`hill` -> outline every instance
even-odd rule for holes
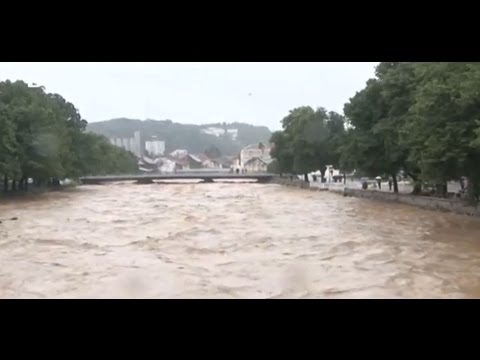
[[[165,140],[166,152],[170,152],[176,149],[185,149],[192,153],[200,153],[212,145],[217,147],[223,155],[236,155],[244,146],[261,142],[266,143],[270,140],[271,132],[267,127],[261,126],[255,126],[243,123],[221,123],[201,125],[191,125],[175,123],[170,120],[139,120],[123,118],[109,120],[87,124],[87,130],[97,134],[103,135],[109,138],[128,138],[133,137],[135,131],[141,131],[143,142],[154,136],[159,140]]]

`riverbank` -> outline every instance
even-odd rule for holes
[[[78,184],[72,184],[56,186],[40,186],[42,187],[32,186],[25,190],[20,190],[18,189],[14,191],[9,190],[8,192],[5,192],[0,189],[0,203],[8,201],[19,200],[29,200],[37,198],[41,198],[43,195],[54,192],[63,192],[76,191]]]
[[[338,187],[334,188],[329,188],[327,183],[325,186],[309,186],[311,184],[299,179],[277,178],[272,181],[281,185],[298,187],[303,189],[307,189],[313,191],[328,191],[352,197],[363,198],[377,201],[394,202],[406,204],[429,210],[448,212],[464,215],[475,216],[480,216],[480,208],[467,205],[465,202],[457,198],[453,199],[446,199],[400,193],[387,192],[374,190],[368,190]]]

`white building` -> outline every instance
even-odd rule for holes
[[[134,134],[134,139],[135,145],[134,149],[131,149],[131,150],[137,157],[141,157],[143,155],[143,151],[141,142],[141,138],[140,131],[135,131]]]
[[[229,129],[225,132],[234,140],[236,140],[236,139],[238,135],[238,129]]]
[[[137,131],[134,133],[134,137],[126,138],[109,138],[109,140],[111,144],[124,149],[131,152],[137,156],[137,158],[140,158],[143,152],[142,149],[141,142],[140,133],[141,132]]]
[[[221,128],[211,127],[200,130],[204,133],[218,137],[219,137],[225,134],[225,129]]]
[[[203,133],[211,135],[218,137],[226,135],[230,136],[235,141],[238,135],[238,129],[227,129],[215,127],[210,127],[201,130]]]
[[[122,141],[122,146],[125,150],[130,151],[130,142],[128,138],[123,138]]]
[[[161,164],[158,169],[159,169],[160,172],[165,173],[165,172],[168,173],[174,172],[176,168],[176,163],[173,161],[167,158],[161,158]]]
[[[181,158],[186,156],[188,155],[188,151],[184,149],[176,149],[170,153],[170,156],[177,158]]]
[[[165,141],[161,141],[152,139],[153,140],[146,141],[145,144],[145,151],[149,154],[155,156],[159,156],[164,154],[165,150]]]
[[[243,165],[243,169],[244,169],[248,172],[266,172],[268,164],[260,158],[258,157],[254,157],[249,160],[245,163]]]
[[[129,151],[133,153],[138,156],[136,152],[136,146],[135,139],[133,138],[129,138]]]
[[[250,160],[256,158],[260,159],[264,163],[268,165],[272,160],[270,153],[270,147],[265,145],[261,146],[258,144],[253,144],[247,146],[241,150],[240,157],[240,164],[243,168]]]
[[[232,163],[231,168],[235,170],[241,168],[241,164],[240,157],[235,157],[232,161]]]

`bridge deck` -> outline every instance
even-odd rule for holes
[[[214,173],[172,173],[170,174],[152,174],[130,175],[95,176],[90,176],[79,178],[83,184],[93,184],[105,182],[132,181],[136,181],[145,182],[157,180],[198,180],[209,181],[227,179],[234,180],[232,179],[245,180],[256,180],[259,182],[263,182],[271,180],[276,174],[265,173],[251,174]]]

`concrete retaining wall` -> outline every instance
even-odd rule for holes
[[[449,212],[466,215],[480,216],[480,207],[474,207],[466,205],[461,199],[444,199],[406,194],[397,194],[389,192],[384,192],[372,190],[367,190],[346,188],[344,189],[332,188],[330,191],[348,196],[388,202],[396,202],[411,205],[430,210]],[[329,191],[329,189],[316,186],[310,186],[310,184],[298,179],[291,180],[287,178],[274,178],[273,183],[289,186],[293,186],[314,191]]]
[[[411,194],[399,194],[377,191],[371,191],[355,189],[350,189],[346,188],[343,195],[376,200],[403,203],[427,209],[454,213],[468,215],[480,216],[480,209],[466,205],[461,199],[445,199],[430,197],[410,195]]]
[[[308,189],[314,191],[328,191],[328,188],[315,187],[311,187],[310,185],[311,184],[299,179],[295,179],[291,180],[288,178],[286,178],[274,177],[271,182],[274,183],[282,185],[289,186],[298,187],[304,189]]]

